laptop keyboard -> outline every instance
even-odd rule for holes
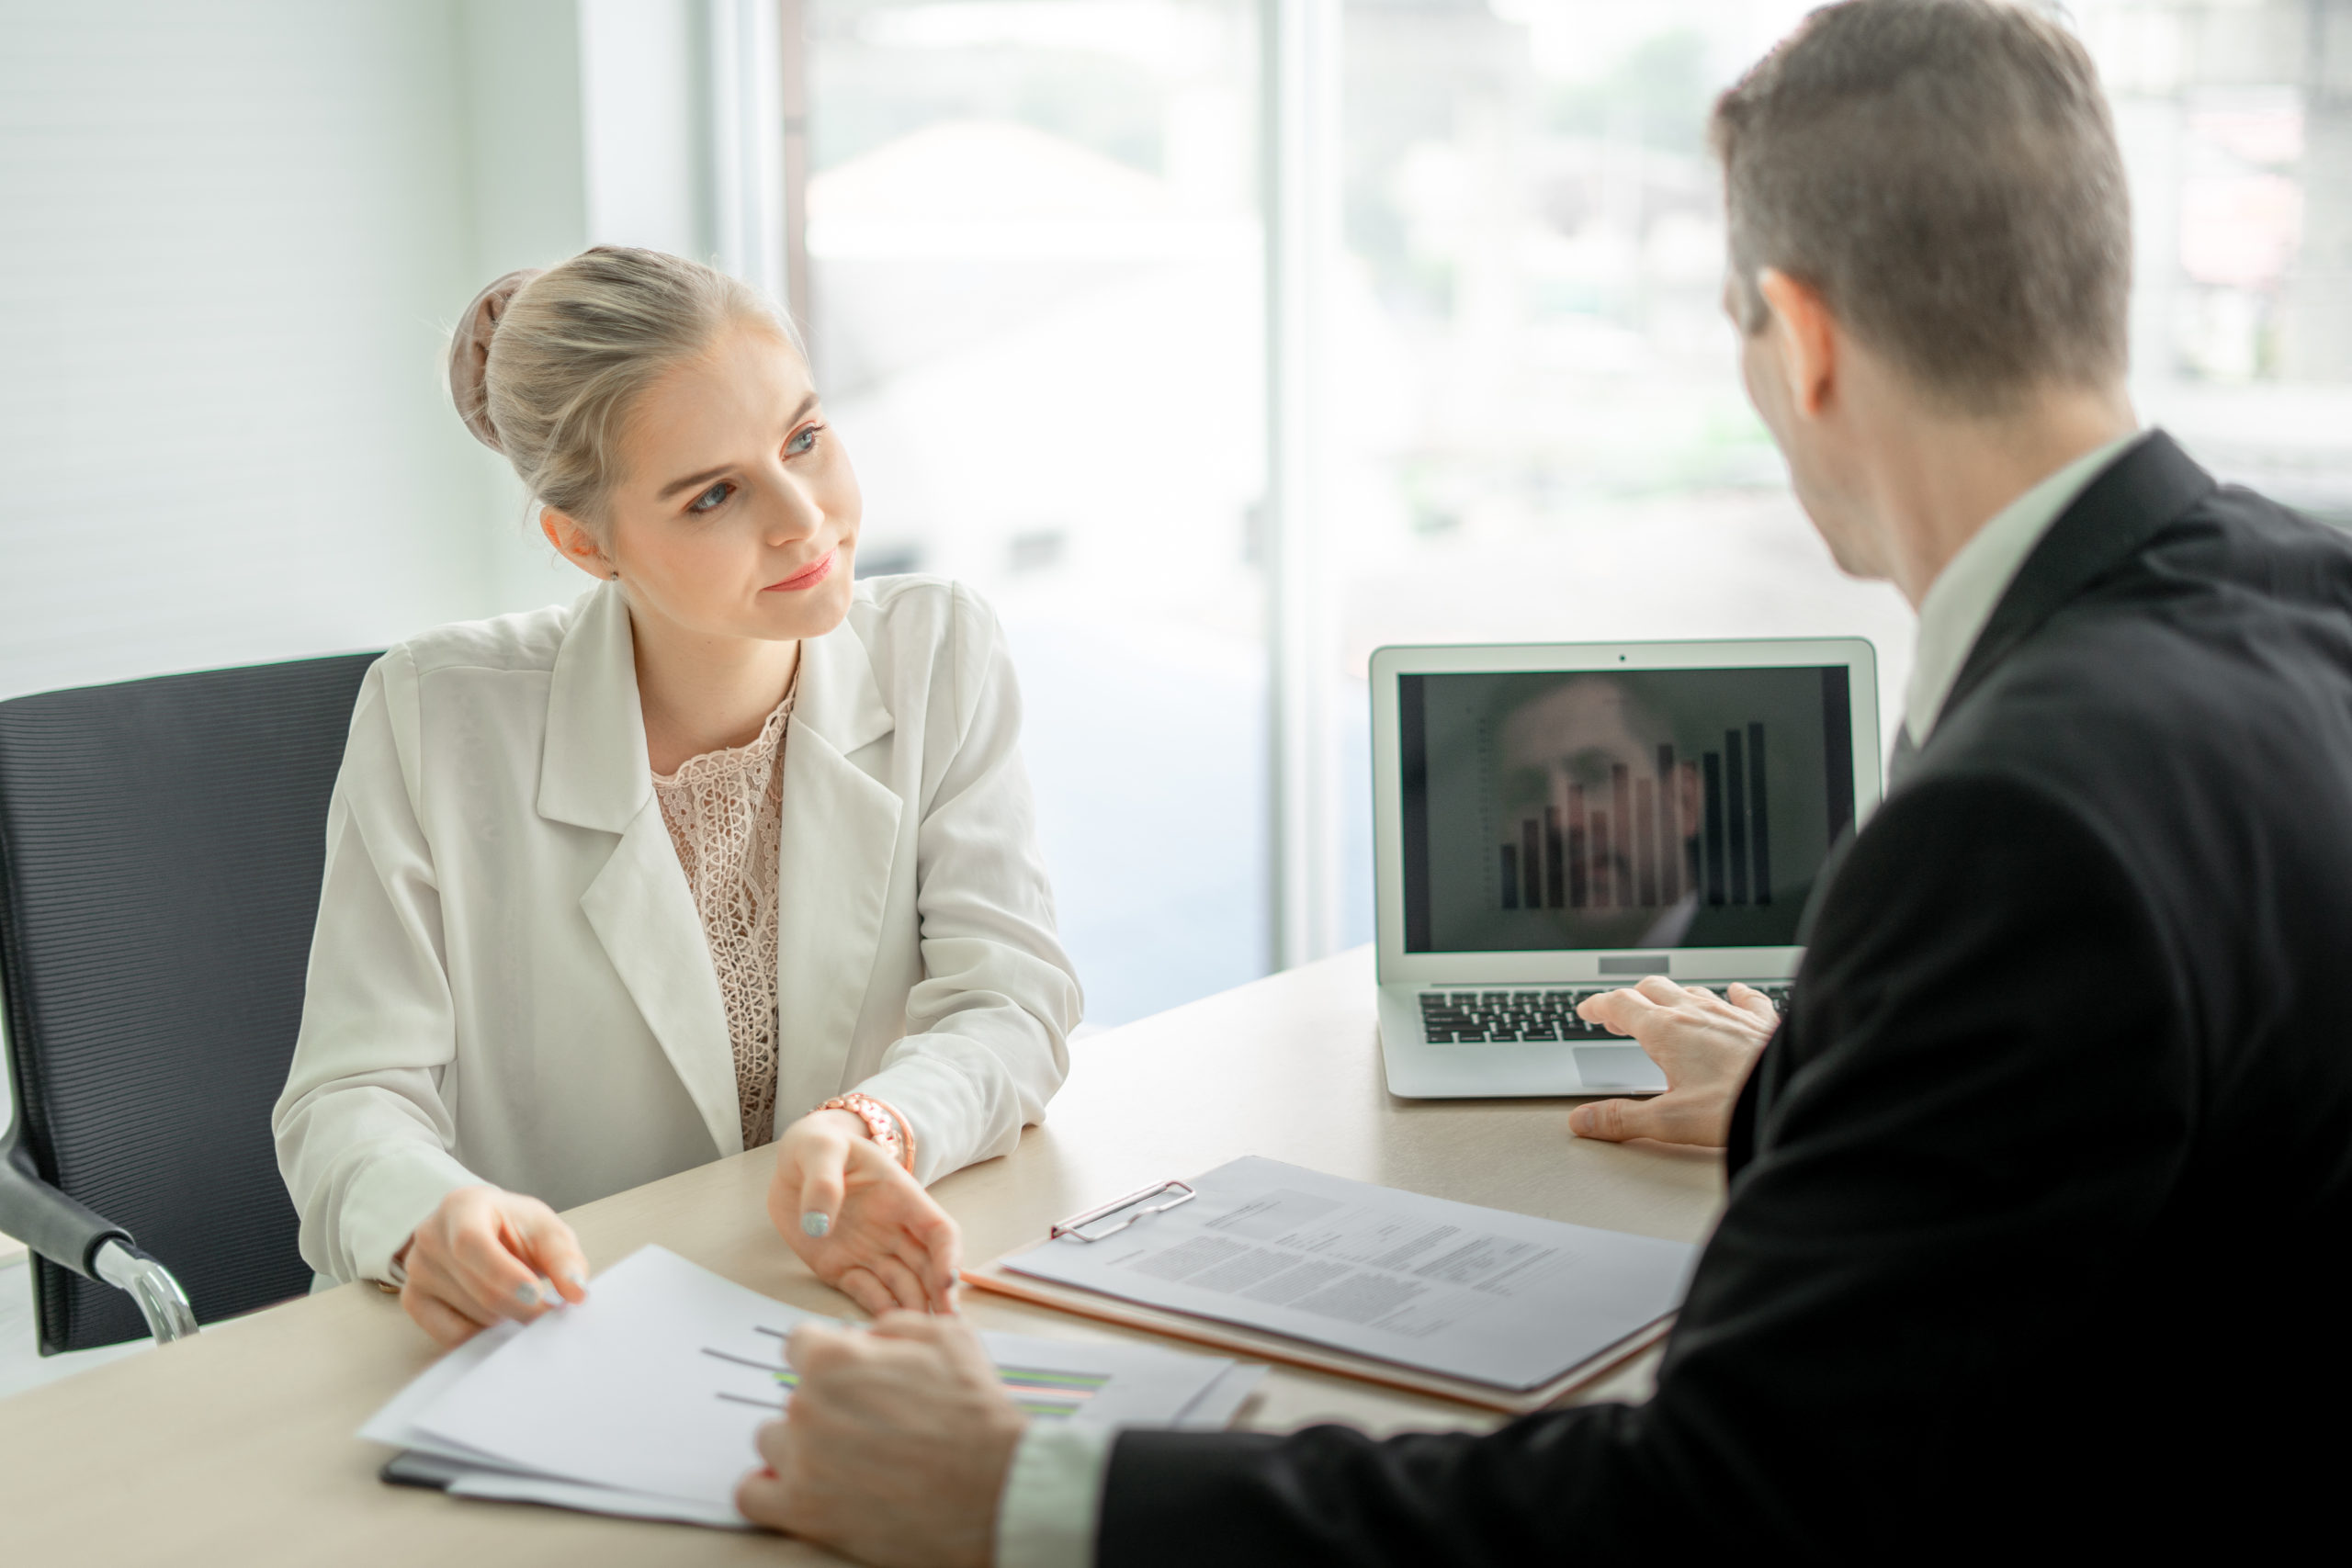
[[[1426,1039],[1432,1043],[1623,1040],[1604,1028],[1578,1018],[1575,1007],[1585,999],[1621,987],[1590,987],[1576,989],[1452,991],[1422,992],[1420,1004]],[[1785,1013],[1790,987],[1784,983],[1754,987]]]

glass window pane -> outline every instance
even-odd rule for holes
[[[1878,646],[1883,734],[1892,743],[1910,661],[1913,619],[1892,588],[1842,578],[1789,493],[1783,466],[1741,392],[1733,333],[1719,309],[1724,252],[1720,180],[1702,141],[1711,100],[1810,8],[1776,0],[1346,0],[1347,276],[1339,281],[1337,581],[1344,678],[1361,682],[1370,649],[1390,642],[1863,634]],[[2114,100],[2136,209],[2133,396],[2144,421],[2165,424],[2209,466],[2317,513],[2352,524],[2352,22],[2336,7],[2092,0],[2074,7]],[[1350,940],[1371,931],[1362,729],[1342,739],[1360,782],[1351,795]]]
[[[2133,395],[2143,420],[2163,424],[2214,471],[2336,523],[2352,525],[2352,11],[2304,4],[2190,5],[2170,0],[2087,0],[2075,10],[2113,103],[2134,201]]]
[[[1721,298],[1724,248],[1720,183],[1702,140],[1711,99],[1805,7],[1699,0],[1634,6],[1559,0],[1349,0],[1346,11],[1347,240],[1351,265],[1340,299],[1337,479],[1343,527],[1332,530],[1347,712],[1363,726],[1362,684],[1370,650],[1385,643],[1864,634],[1879,646],[1883,709],[1895,713],[1908,662],[1908,615],[1892,589],[1840,577],[1788,491],[1783,466],[1744,398]],[[1369,874],[1355,868],[1348,892],[1350,940],[1370,935]],[[1358,760],[1350,832],[1364,832],[1369,780]],[[1350,849],[1351,869],[1369,864],[1368,835]],[[1367,754],[1360,731],[1342,739],[1351,761]]]
[[[988,594],[1006,624],[1027,701],[1026,750],[1063,924],[1097,1023],[1116,1023],[1249,979],[1265,968],[1266,728],[1262,585],[1250,525],[1263,486],[1261,264],[1257,188],[1255,11],[1236,0],[809,0],[809,231],[813,355],[831,411],[865,483],[861,571],[943,572]]]

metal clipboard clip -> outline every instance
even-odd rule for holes
[[[1148,1215],[1162,1213],[1192,1201],[1197,1194],[1186,1182],[1171,1179],[1148,1186],[1106,1204],[1057,1223],[1049,1229],[1049,1241],[1069,1236],[1088,1244],[1117,1234]],[[1131,1209],[1116,1224],[1089,1235],[1085,1228]],[[1147,1201],[1172,1191],[1177,1194],[1155,1204]]]

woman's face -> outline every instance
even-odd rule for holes
[[[648,388],[629,418],[621,440],[622,473],[612,493],[608,572],[616,566],[635,615],[657,617],[693,636],[782,641],[824,635],[842,624],[851,601],[854,547],[861,517],[861,494],[844,450],[822,417],[804,359],[771,328],[752,321],[727,330],[706,352]],[[566,554],[582,558],[567,540],[557,541]]]

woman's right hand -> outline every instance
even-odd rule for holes
[[[451,1190],[396,1257],[407,1272],[400,1297],[408,1314],[442,1346],[453,1347],[502,1320],[531,1320],[561,1303],[585,1300],[587,1261],[569,1226],[544,1201],[489,1186],[472,1186]]]

